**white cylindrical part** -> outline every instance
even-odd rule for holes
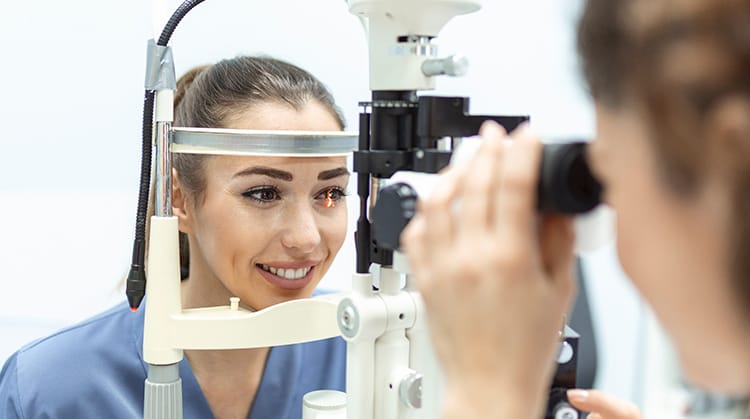
[[[342,336],[347,342],[347,367],[346,371],[347,413],[347,418],[373,419],[374,409],[374,384],[375,376],[374,351],[375,339],[384,333],[386,327],[387,311],[382,299],[376,294],[372,292],[371,283],[371,274],[353,274],[353,291],[349,298],[343,299],[339,306],[340,312],[343,306],[351,309],[348,330],[342,328]]]
[[[334,390],[319,390],[305,394],[303,398],[303,404],[302,419],[346,419],[346,406],[347,400],[346,393]]]
[[[368,419],[373,419],[374,409],[374,341],[369,341],[361,340],[357,342],[348,342],[347,347],[346,375],[347,403],[347,418]]]
[[[409,292],[414,302],[416,313],[416,321],[413,327],[407,330],[406,334],[409,341],[409,363],[411,368],[423,375],[422,388],[422,408],[416,412],[415,418],[424,419],[430,419],[440,417],[443,388],[443,375],[434,350],[427,325],[426,314],[423,301],[420,295],[416,292]],[[407,284],[411,280],[407,278]]]
[[[391,268],[385,267],[379,267],[379,277],[380,293],[383,295],[396,295],[400,292],[401,284],[401,276],[399,272]]]
[[[155,122],[173,122],[174,118],[174,113],[173,109],[174,103],[174,91],[170,89],[166,89],[162,90],[157,90],[155,98]]]
[[[372,274],[368,273],[354,273],[352,276],[352,292],[355,294],[364,296],[373,294],[372,287]]]
[[[459,55],[454,55],[441,59],[429,59],[424,61],[421,66],[422,71],[426,76],[447,75],[456,77],[459,76],[464,76],[468,70],[468,60],[466,57]]]
[[[411,270],[406,255],[400,251],[397,250],[393,252],[393,257],[392,264],[393,269],[403,274],[406,274],[406,279],[404,283],[404,290],[413,290],[415,286],[412,275],[410,279]]]
[[[144,359],[148,364],[163,365],[178,363],[183,358],[183,352],[172,347],[171,337],[174,328],[171,322],[172,316],[176,315],[181,312],[181,299],[179,255],[178,224],[177,217],[163,217],[151,216],[147,268],[146,299],[143,348]]]
[[[402,328],[384,333],[375,343],[375,384],[375,419],[400,419],[399,413],[401,406],[406,407],[399,399],[399,382],[393,382],[394,371],[402,371],[409,368],[409,343]]]

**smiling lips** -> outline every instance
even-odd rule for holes
[[[294,269],[286,268],[288,269],[270,267],[270,266],[263,264],[258,264],[264,271],[269,272],[279,277],[291,280],[296,280],[304,278],[308,274],[312,267]]]
[[[306,287],[312,281],[313,277],[312,273],[318,264],[307,264],[307,267],[302,267],[278,268],[263,264],[256,264],[256,267],[264,279],[276,287],[288,290],[298,290]]]

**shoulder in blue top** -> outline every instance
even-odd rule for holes
[[[25,346],[10,357],[0,372],[0,417],[5,419],[58,418],[143,418],[143,393],[147,370],[142,354],[144,309],[134,313],[123,303],[93,318]],[[301,419],[302,398],[307,392],[320,389],[345,390],[346,345],[340,337],[313,342],[271,348],[249,419],[271,418]],[[180,363],[180,373],[183,384],[183,414],[185,419],[214,417],[186,359]]]

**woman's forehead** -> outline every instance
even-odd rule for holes
[[[313,157],[293,157],[271,156],[212,156],[206,169],[211,170],[216,170],[224,172],[233,172],[242,171],[254,167],[267,167],[292,172],[311,172],[327,170],[343,167],[347,167],[347,158],[343,156]]]

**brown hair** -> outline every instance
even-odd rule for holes
[[[717,163],[709,158],[709,144],[722,136],[730,135],[736,153],[721,160],[722,168],[731,178],[733,190],[732,225],[728,233],[733,251],[731,266],[737,292],[750,313],[750,280],[745,278],[750,272],[750,223],[743,221],[750,213],[750,0],[676,0],[666,1],[640,0],[588,0],[579,27],[579,49],[585,74],[595,99],[606,105],[620,104],[630,93],[645,106],[653,146],[659,159],[664,182],[679,196],[689,196],[697,192],[705,179],[708,165]],[[743,102],[742,122],[732,133],[714,131],[712,122],[728,100]]]
[[[578,27],[577,45],[581,59],[582,69],[592,96],[598,101],[612,107],[618,107],[624,99],[625,90],[629,64],[630,39],[626,30],[624,16],[625,2],[620,0],[587,0]]]
[[[338,122],[341,129],[345,126],[344,119],[331,94],[321,82],[308,72],[287,62],[269,57],[241,56],[235,58],[223,60],[213,65],[198,66],[188,71],[178,80],[175,95],[175,127],[225,128],[233,116],[258,104],[272,102],[283,103],[297,110],[311,102],[316,102],[324,106]],[[193,203],[200,201],[205,187],[204,163],[207,156],[192,154],[174,154],[173,165],[181,184],[191,195]],[[180,232],[180,253],[182,277],[188,277],[189,253],[187,236]]]

